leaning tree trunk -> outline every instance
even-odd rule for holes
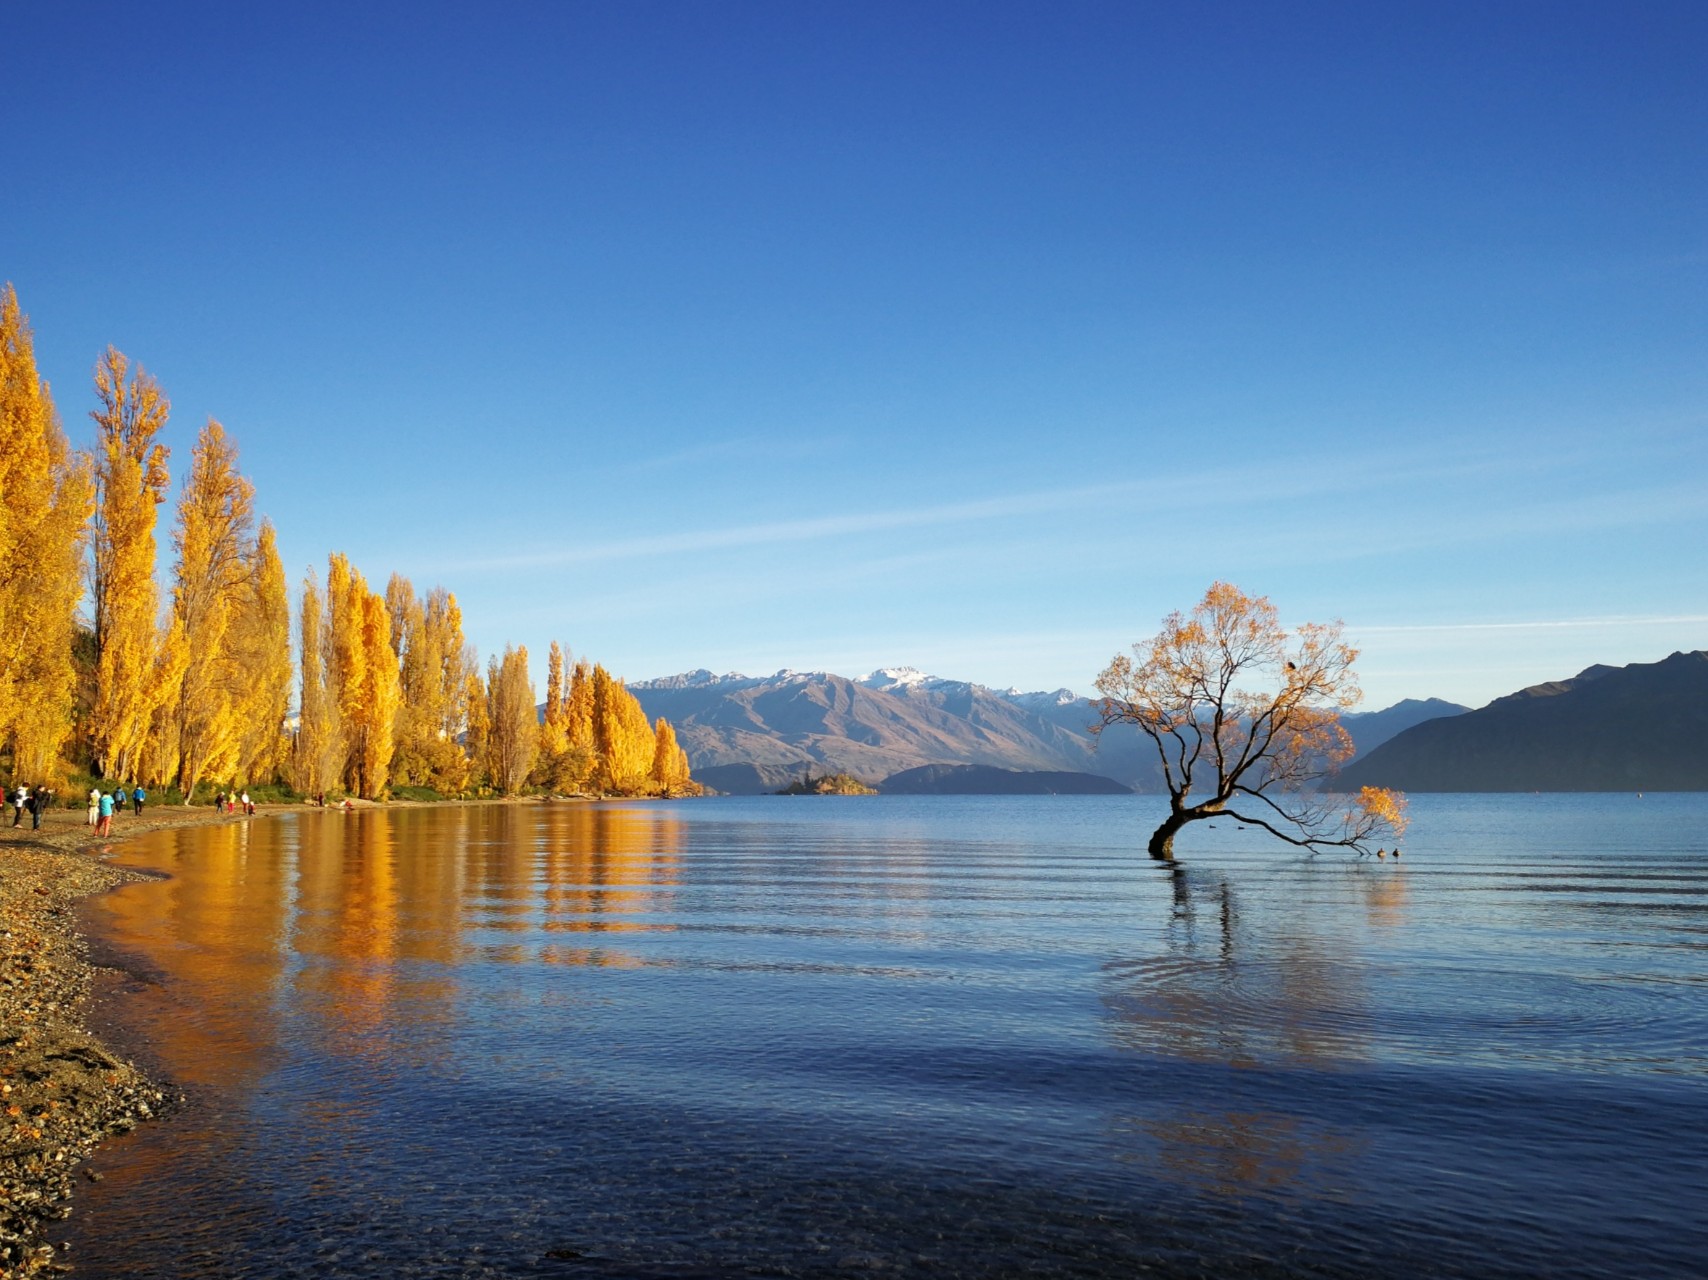
[[[1169,817],[1155,830],[1148,843],[1148,852],[1152,859],[1162,861],[1173,861],[1174,857],[1172,844],[1175,834],[1191,820],[1191,815],[1180,810],[1171,810]]]

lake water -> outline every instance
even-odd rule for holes
[[[115,892],[89,908],[93,927],[138,975],[105,1003],[110,1017],[190,1098],[184,1111],[102,1151],[67,1232],[83,1277],[711,1277],[758,1276],[1653,1277],[1702,1275],[1708,1255],[1708,796],[1418,797],[1402,862],[1305,856],[1225,821],[1185,832],[1174,869],[1142,855],[1161,802],[1141,797],[723,799],[669,804],[476,806],[301,814],[149,836],[123,847],[122,861],[172,876]]]

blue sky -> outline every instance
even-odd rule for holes
[[[70,435],[87,442],[90,367],[108,342],[145,364],[171,396],[175,472],[209,415],[234,434],[294,578],[343,549],[377,586],[394,570],[455,590],[482,656],[516,641],[539,653],[553,637],[635,679],[692,668],[863,670],[902,663],[999,686],[1088,688],[1110,656],[1220,577],[1273,598],[1289,621],[1342,618],[1359,646],[1368,706],[1432,695],[1476,703],[1534,681],[1708,644],[1708,110],[1708,5],[1686,4],[600,4],[126,5],[22,0],[0,16],[6,71],[0,276],[16,285]]]

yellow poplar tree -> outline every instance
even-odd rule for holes
[[[238,763],[245,727],[240,715],[248,710],[244,672],[235,650],[234,620],[242,607],[240,596],[250,590],[254,486],[237,471],[237,450],[218,422],[210,419],[193,448],[190,473],[182,492],[174,541],[178,554],[172,611],[187,643],[186,661],[177,692],[174,722],[178,761],[178,783],[188,805],[197,783],[206,775],[230,775]]]
[[[57,773],[59,753],[71,729],[76,678],[73,657],[76,607],[81,594],[80,563],[92,503],[93,483],[89,457],[69,451],[46,385],[39,378],[33,357],[33,336],[10,284],[0,295],[0,567],[0,746],[12,748],[14,775],[40,782]]]
[[[342,726],[327,657],[327,623],[323,597],[312,570],[303,582],[300,612],[300,665],[299,723],[293,754],[293,781],[297,789],[307,795],[317,795],[335,784],[344,754]]]
[[[461,612],[454,595],[437,586],[428,595],[424,615],[424,635],[429,667],[426,698],[432,711],[434,738],[430,785],[444,793],[455,794],[468,789],[471,763],[459,741],[466,728],[468,679],[477,670],[475,657],[463,634]]]
[[[271,781],[280,776],[288,764],[288,741],[285,734],[292,678],[289,598],[284,569],[276,545],[276,535],[270,521],[263,521],[247,559],[247,570],[237,596],[237,610],[231,626],[231,664],[236,682],[235,699],[238,721],[238,742],[234,778],[240,785]]]
[[[398,658],[391,646],[391,623],[384,597],[367,591],[362,599],[362,640],[366,655],[363,695],[363,718],[360,726],[359,793],[366,798],[378,798],[384,794],[389,781],[389,770],[394,750],[396,721],[401,698]]]
[[[427,786],[432,772],[432,757],[438,731],[438,719],[433,703],[437,692],[438,656],[430,653],[431,638],[427,634],[424,609],[409,579],[395,572],[388,581],[385,597],[391,624],[391,645],[398,657],[401,699],[397,716],[396,741],[392,772],[397,781],[406,785]]]
[[[380,798],[388,784],[401,691],[398,658],[391,645],[392,623],[383,597],[369,590],[363,577],[340,552],[329,557],[327,589],[327,639],[325,644],[328,678],[342,725],[346,754],[340,772],[347,789],[365,798]]]
[[[340,552],[329,557],[326,593],[327,626],[324,648],[329,692],[343,730],[343,755],[335,771],[335,778],[349,791],[361,793],[353,762],[360,758],[362,747],[367,650],[362,638],[363,602],[367,594],[366,583]]]
[[[614,789],[625,794],[636,794],[649,790],[656,751],[656,742],[653,727],[639,703],[620,680],[615,682],[615,701],[621,731],[616,749],[609,760]]]
[[[462,632],[460,611],[452,594],[437,586],[422,603],[409,580],[395,573],[387,585],[386,600],[392,623],[392,645],[398,656],[402,700],[397,717],[397,744],[392,771],[396,780],[410,785],[429,786],[443,793],[459,793],[467,787],[468,760],[457,740],[463,729],[464,678],[473,665]]]
[[[656,744],[652,728],[639,704],[619,680],[613,677],[600,665],[594,665],[591,682],[593,698],[593,732],[598,760],[596,778],[602,789],[628,795],[646,789],[656,750]]]
[[[507,794],[514,794],[527,780],[534,767],[538,751],[539,729],[532,684],[528,672],[528,654],[525,646],[507,646],[502,661],[495,657],[489,661],[488,687],[489,721],[487,744],[488,766],[494,785]]]
[[[158,729],[156,714],[172,697],[186,660],[182,631],[175,618],[164,638],[158,631],[159,597],[154,575],[156,506],[163,501],[169,480],[166,448],[153,439],[165,424],[170,406],[153,379],[111,346],[96,365],[95,380],[100,407],[90,413],[98,428],[94,476],[96,492],[90,576],[97,652],[95,697],[88,724],[95,769],[101,775],[122,778],[133,775],[158,783],[160,771],[140,772],[150,730]]]
[[[465,674],[464,703],[466,710],[466,727],[465,748],[470,765],[471,781],[491,777],[486,771],[489,749],[490,727],[487,692],[478,673],[472,669]]]
[[[679,745],[672,726],[661,716],[654,726],[655,748],[651,776],[654,783],[666,795],[683,790],[691,778],[686,752]]]
[[[584,744],[572,744],[571,724],[573,683],[566,670],[566,656],[562,646],[554,640],[550,648],[546,694],[541,725],[536,781],[554,791],[578,790],[587,775],[590,752]]]
[[[569,690],[565,700],[564,716],[570,756],[575,765],[571,781],[578,786],[588,785],[597,769],[597,746],[594,729],[593,667],[584,660],[575,665],[569,684]]]
[[[568,747],[568,728],[565,689],[564,653],[560,643],[554,640],[549,649],[547,682],[540,741],[541,753],[548,755],[561,755]]]

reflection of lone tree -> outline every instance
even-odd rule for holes
[[[1355,798],[1330,796],[1317,787],[1354,753],[1338,714],[1362,697],[1352,668],[1358,652],[1342,642],[1340,624],[1305,624],[1289,636],[1266,597],[1250,598],[1229,583],[1215,583],[1189,616],[1171,614],[1156,637],[1134,646],[1133,656],[1118,655],[1098,678],[1100,730],[1117,723],[1134,723],[1157,747],[1170,797],[1170,813],[1148,842],[1153,858],[1171,860],[1173,836],[1188,823],[1222,813],[1305,848],[1343,847],[1367,851],[1366,842],[1384,830],[1399,835],[1406,825],[1403,794],[1365,786]]]

